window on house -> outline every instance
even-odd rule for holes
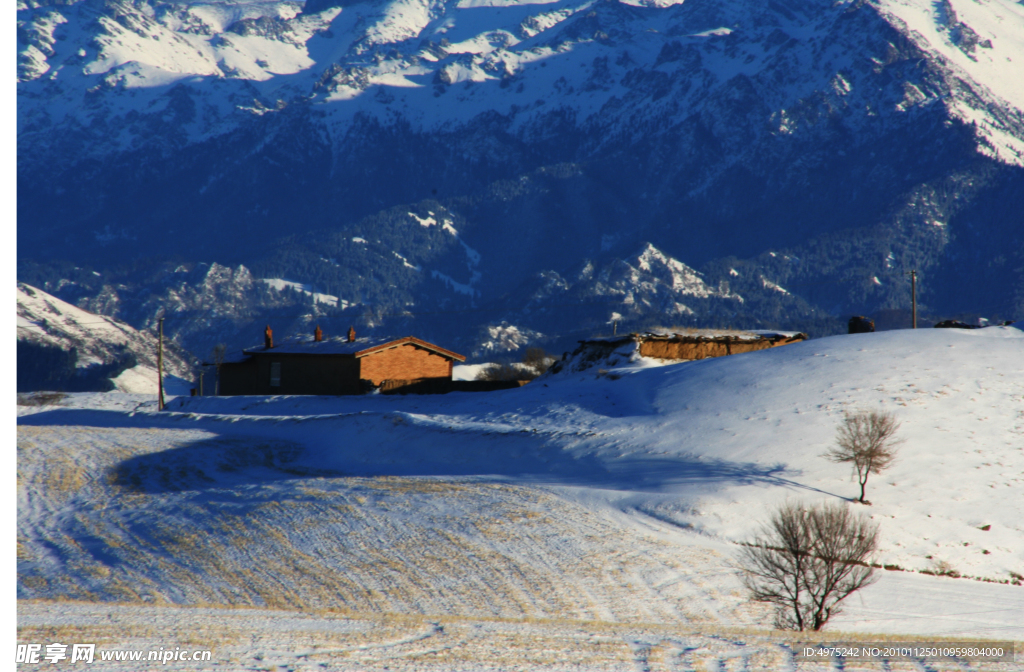
[[[281,362],[272,362],[270,366],[270,386],[275,387],[280,387],[281,383]]]

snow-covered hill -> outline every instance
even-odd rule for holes
[[[23,283],[19,283],[17,298],[17,328],[19,351],[19,369],[30,367],[38,380],[31,380],[25,371],[19,370],[19,391],[32,389],[69,390],[112,388],[122,392],[156,394],[158,381],[157,362],[158,338],[152,333],[137,330],[118,320],[88,312]],[[172,394],[187,393],[193,378],[191,356],[168,339],[164,353],[165,389]],[[47,352],[66,353],[68,357],[61,359],[68,370],[34,370],[45,365]]]
[[[738,542],[749,538],[775,505],[787,500],[848,501],[858,493],[846,470],[821,458],[845,412],[865,408],[896,412],[905,442],[894,467],[868,481],[869,506],[848,504],[880,524],[881,544],[875,561],[890,566],[877,584],[852,597],[830,630],[949,637],[1024,638],[1022,470],[1024,466],[1024,331],[1010,326],[977,330],[921,330],[834,337],[724,358],[676,364],[646,361],[544,377],[518,390],[416,397],[301,398],[297,397],[181,398],[165,414],[96,403],[100,396],[71,396],[63,409],[19,409],[19,598],[53,600],[31,606],[32,623],[55,623],[65,600],[189,605],[227,605],[344,612],[357,619],[370,612],[473,622],[580,624],[553,644],[528,627],[502,652],[547,651],[524,669],[562,665],[593,636],[639,622],[714,637],[721,627],[764,627],[765,609],[746,602],[731,563]],[[449,669],[477,646],[475,636],[447,646],[433,669]],[[342,669],[365,649],[346,648],[323,654]],[[134,619],[122,606],[90,612]],[[74,623],[90,626],[93,616],[79,615]],[[238,656],[257,655],[255,643]]]

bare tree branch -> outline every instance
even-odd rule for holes
[[[804,630],[820,630],[832,616],[840,613],[839,603],[853,592],[873,582],[873,570],[867,562],[877,546],[878,527],[862,516],[856,516],[843,504],[822,505],[808,508],[798,504],[787,503],[778,509],[756,539],[740,551],[741,578],[752,599],[774,605],[776,609],[775,626],[781,629]]]
[[[215,396],[220,396],[220,390],[221,368],[225,360],[227,351],[227,345],[223,343],[219,343],[211,349],[211,358],[215,365],[216,369],[215,392],[214,391]]]

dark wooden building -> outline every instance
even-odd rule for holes
[[[390,392],[413,391],[430,391],[451,382],[454,362],[465,362],[464,356],[411,336],[390,340],[357,339],[350,328],[348,338],[322,339],[319,329],[312,338],[287,340],[275,346],[268,326],[263,347],[244,350],[240,356],[222,364],[220,368],[220,395],[338,395],[361,394],[379,387]]]

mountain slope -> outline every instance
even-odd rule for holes
[[[29,285],[19,283],[17,299],[18,353],[18,391],[47,390],[81,391],[93,389],[156,394],[158,338],[152,333],[138,331],[123,322],[82,310]],[[164,342],[164,371],[168,379],[165,384],[172,393],[180,394],[191,384],[193,368],[190,355],[170,340]]]
[[[764,277],[832,316],[907,307],[906,270],[921,271],[924,306],[937,314],[981,312],[1009,317],[1024,308],[1024,243],[1020,215],[1024,186],[1024,101],[1014,64],[1024,61],[1024,16],[1011,0],[886,0],[832,3],[695,0],[675,4],[569,0],[547,3],[395,0],[391,2],[139,3],[88,0],[63,6],[22,2],[19,12],[19,237],[23,261],[91,263],[105,272],[127,259],[152,257],[260,268],[259,277],[317,283],[302,255],[333,257],[340,267],[361,265],[365,250],[323,255],[317,247],[333,233],[380,242],[440,207],[458,221],[459,241],[447,241],[457,257],[462,243],[480,255],[480,265],[457,277],[450,268],[415,275],[411,269],[438,253],[429,237],[409,237],[383,279],[336,275],[331,295],[359,295],[368,284],[384,287],[371,309],[392,314],[397,306],[437,309],[474,276],[472,308],[505,296],[542,271],[568,276],[588,258],[623,259],[647,242],[719,283],[743,260],[751,278]],[[769,252],[803,260],[800,268],[778,265]],[[392,293],[389,286],[401,268],[409,272]],[[63,278],[51,267],[43,280],[57,284]],[[281,247],[301,251],[284,263]]]

